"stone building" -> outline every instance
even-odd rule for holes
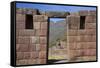
[[[39,64],[47,64],[48,59],[47,61],[48,43],[48,30],[49,26],[48,19],[52,17],[53,18],[57,17],[60,18],[65,18],[66,20],[67,26],[66,30],[67,36],[66,35],[67,41],[66,41],[68,48],[67,46],[66,54],[68,54],[68,58],[67,56],[68,62],[85,61],[95,61],[96,59],[96,11],[80,11],[76,13],[64,12],[52,12],[54,11],[46,12],[40,12],[39,10],[35,9],[31,9],[17,8],[16,11],[16,64],[19,65]]]

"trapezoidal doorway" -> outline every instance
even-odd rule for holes
[[[49,26],[49,38],[48,53],[48,63],[52,64],[57,63],[64,63],[68,62],[67,57],[67,27],[66,18],[49,18],[49,22],[48,20]]]

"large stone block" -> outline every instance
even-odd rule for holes
[[[96,36],[92,35],[86,35],[82,36],[79,36],[78,38],[78,42],[95,42],[96,40]]]
[[[34,60],[39,57],[39,52],[33,51],[34,52],[30,52],[30,59],[34,59]]]
[[[47,42],[47,37],[40,37],[40,44],[46,44]]]
[[[87,15],[86,18],[85,22],[88,23],[96,23],[96,15]]]
[[[86,23],[85,26],[86,29],[96,29],[96,23]]]
[[[30,37],[28,36],[17,36],[16,39],[16,43],[19,44],[29,44],[30,42]]]
[[[25,23],[25,14],[16,14],[16,23],[20,23],[21,22]]]
[[[79,46],[79,49],[95,49],[96,47],[96,42],[78,42],[77,45],[78,46]],[[78,48],[77,46],[76,49],[77,48]]]
[[[68,39],[68,41],[73,43],[76,42],[77,42],[77,40],[78,36],[69,36]]]
[[[39,54],[39,58],[42,59],[46,59],[46,55],[47,55],[46,51],[40,51]]]
[[[27,65],[28,64],[28,60],[24,60],[26,59],[22,60],[16,60],[16,65]]]
[[[41,22],[34,22],[34,29],[40,29],[40,26]]]
[[[81,42],[76,42],[76,44],[70,43],[73,44],[72,49],[74,50],[83,49],[83,44],[79,43]]]
[[[48,22],[41,22],[41,27],[42,31],[43,29],[47,29]]]
[[[47,49],[47,44],[40,44],[40,51],[46,51]]]
[[[30,59],[30,52],[23,52],[24,56],[23,54],[23,59]]]
[[[28,52],[29,50],[29,44],[16,44],[16,51],[19,52]]]
[[[24,29],[25,29],[25,23],[21,22],[22,23],[16,23],[16,28],[17,30]]]
[[[36,44],[32,43],[30,43],[29,46],[29,51],[31,52],[36,51]]]
[[[42,36],[47,36],[47,29],[43,29],[43,31],[41,28],[39,35]]]
[[[96,49],[84,49],[83,52],[84,56],[95,56],[96,54]]]
[[[69,31],[68,29],[68,36],[77,36],[77,34],[78,30],[74,30],[70,29]]]
[[[37,65],[38,64],[46,64],[46,59],[38,59]]]
[[[47,16],[43,15],[34,15],[33,18],[33,22],[47,22],[48,18]]]
[[[16,31],[18,34],[18,36],[34,36],[35,34],[35,30],[22,29],[20,29]]]
[[[79,57],[83,55],[83,54],[82,50],[70,50],[69,56],[69,60],[76,60],[78,56]]]
[[[67,21],[69,24],[68,25],[69,29],[79,29],[80,17],[81,16],[77,16],[69,15],[71,16],[67,16]]]
[[[89,15],[89,14],[88,10],[82,11],[84,10],[80,11],[79,12],[80,17],[81,16],[85,16]]]
[[[40,40],[39,36],[31,36],[30,39],[30,43],[39,43],[39,38]]]
[[[89,13],[89,15],[96,15],[96,13],[97,15],[96,10],[90,10]]]
[[[65,17],[71,14],[68,12],[58,12],[52,11],[48,11],[44,13],[46,14],[44,15],[47,15],[49,17]]]
[[[79,36],[84,35],[96,35],[96,29],[86,29],[84,30],[78,30],[78,34]]]
[[[22,60],[24,56],[24,53],[22,52],[16,52],[16,60]]]
[[[84,61],[96,61],[96,56],[83,56],[82,59]]]
[[[36,64],[36,59],[28,59],[28,64],[26,65],[30,64],[28,65],[32,64]]]
[[[41,45],[40,44],[36,44],[36,51],[40,51],[40,47]]]

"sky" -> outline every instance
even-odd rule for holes
[[[16,8],[29,8],[38,9],[42,11],[58,11],[71,12],[76,12],[82,10],[96,10],[96,7],[90,7],[76,6],[71,6],[65,5],[67,6],[63,5],[53,5],[43,4],[39,4],[25,3],[16,3]],[[49,19],[55,22],[61,20],[58,18],[54,18],[56,19],[53,18]]]

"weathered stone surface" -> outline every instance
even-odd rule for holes
[[[22,60],[24,56],[23,52],[16,52],[16,59],[18,60]]]
[[[21,23],[19,22],[25,23],[25,15],[23,14],[16,14],[16,23]]]
[[[30,59],[30,52],[23,52],[24,56],[23,54],[23,59]]]
[[[28,60],[24,59],[25,60],[16,60],[16,64],[19,65],[27,65],[28,64]]]
[[[25,52],[29,51],[29,44],[24,44],[26,43],[22,44],[16,44],[16,51],[19,52]]]
[[[81,16],[77,16],[69,15],[71,16],[67,16],[67,21],[69,24],[68,25],[69,29],[77,29],[75,30],[79,29],[80,17]]]
[[[47,11],[49,12],[45,12],[45,16],[46,15],[49,17],[66,17],[67,16],[71,14],[69,12],[65,12],[61,11],[63,12],[51,11]]]
[[[33,18],[33,22],[47,22],[48,18],[46,15],[34,15]]]
[[[41,22],[34,22],[34,29],[40,29],[41,25],[40,27]]]
[[[77,41],[80,42],[95,42],[96,40],[96,36],[94,35],[86,35],[82,36],[78,36],[77,39],[78,37]]]
[[[34,36],[35,34],[35,30],[22,29],[19,29],[15,32],[19,33],[16,35],[21,36]]]
[[[79,12],[80,17],[81,16],[85,16],[89,15],[89,14],[88,10],[82,11],[84,10],[80,11]]]
[[[16,43],[21,44],[19,43],[24,44],[29,44],[30,42],[30,37],[26,36],[17,36],[16,39]]]
[[[68,29],[68,36],[76,36],[78,32],[78,30],[74,30],[70,29],[69,31]]]
[[[38,43],[39,43],[39,37],[37,36],[31,36],[30,39],[30,43],[35,43],[33,44]]]
[[[47,28],[48,22],[41,22],[41,27],[42,31],[43,29],[47,30]]]
[[[95,10],[90,10],[89,13],[89,15],[96,15],[97,14]]]
[[[46,55],[47,55],[46,51],[40,51],[39,54],[39,58],[42,59],[46,59]]]
[[[47,42],[47,37],[40,37],[40,44],[46,44]]]
[[[86,23],[85,26],[86,29],[96,29],[96,23]]]
[[[85,29],[83,30],[78,30],[78,35],[96,35],[96,29]]]
[[[88,23],[96,23],[96,15],[87,15],[86,18],[85,22]]]

